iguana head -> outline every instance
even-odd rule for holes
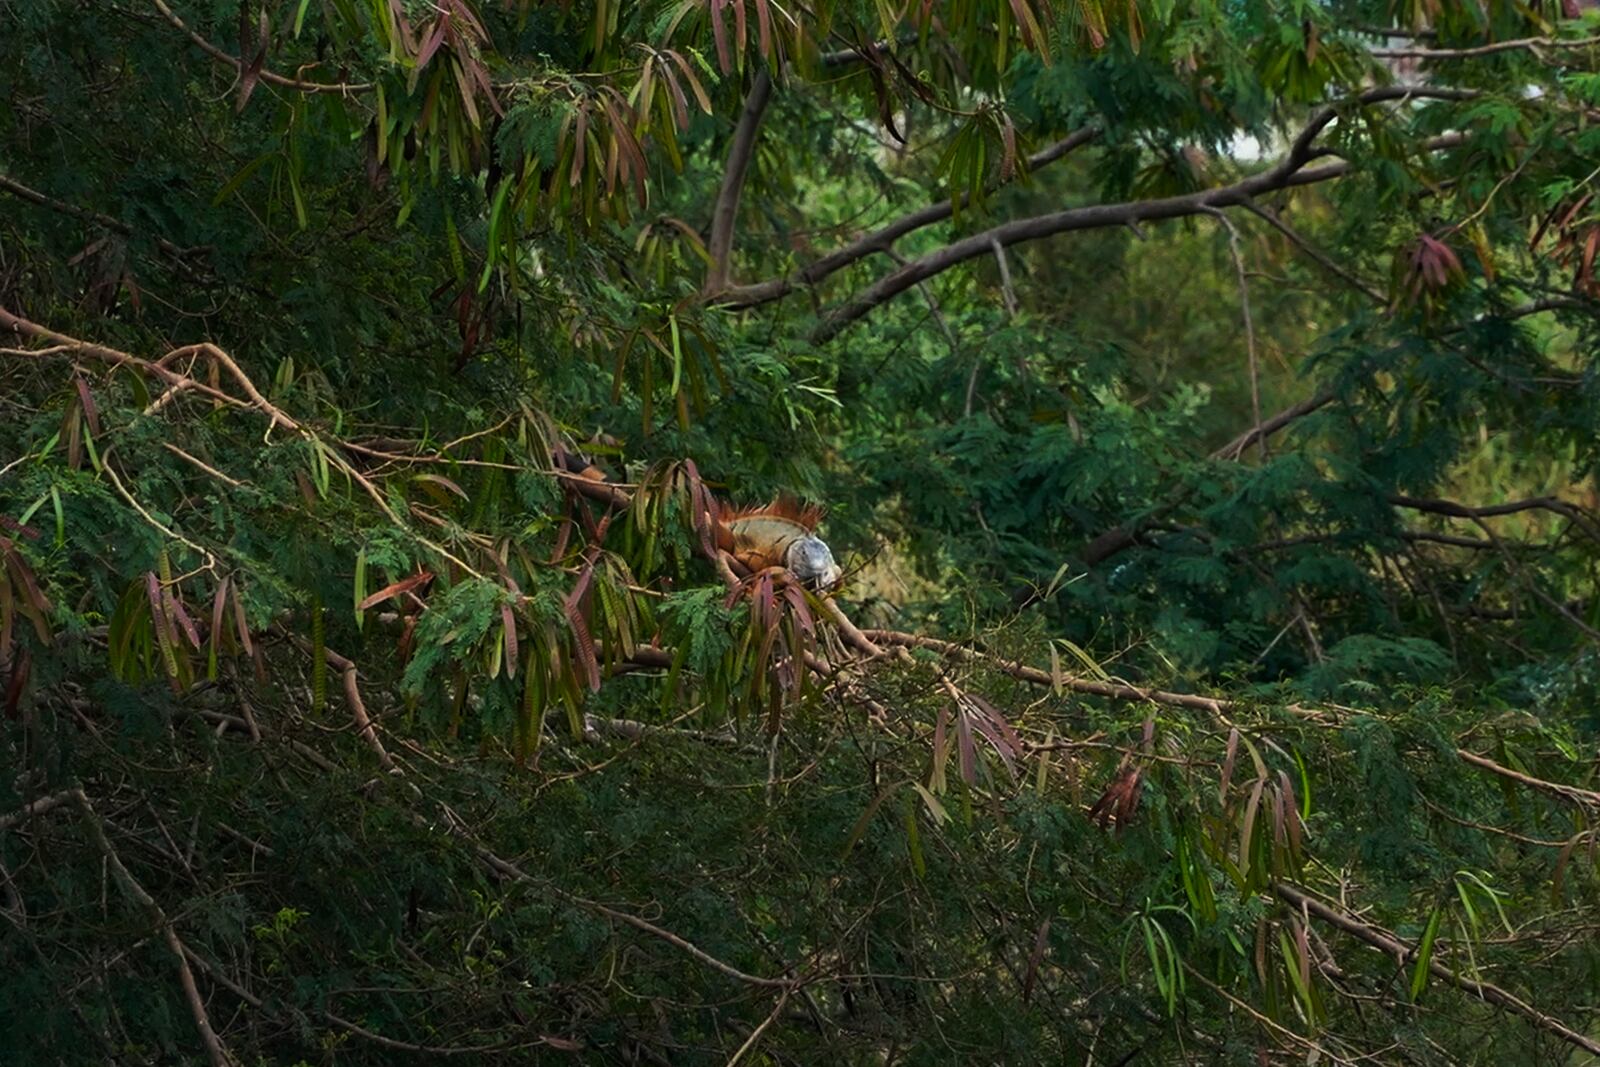
[[[789,545],[785,554],[785,567],[804,584],[819,591],[827,591],[839,582],[842,576],[842,571],[826,543],[812,534],[795,540]]]

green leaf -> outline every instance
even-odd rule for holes
[[[1409,995],[1411,1001],[1416,1002],[1427,984],[1433,948],[1443,915],[1443,908],[1435,907],[1431,913],[1425,931],[1416,951],[1416,959],[1410,984]]]

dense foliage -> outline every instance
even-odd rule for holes
[[[1596,379],[1600,21],[1569,3],[959,0],[897,5],[724,0],[0,0],[0,1052],[7,1063],[432,1063],[436,1058],[637,1063],[1600,1063],[1600,874],[1595,866],[1600,682],[1600,379]],[[760,501],[782,491],[827,504],[826,535],[849,574],[837,595],[732,567],[711,539],[709,500]]]

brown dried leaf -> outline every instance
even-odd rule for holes
[[[357,611],[364,611],[385,600],[414,590],[433,579],[434,575],[430,572],[420,570],[420,572],[400,581],[392,583],[367,597],[357,605]]]

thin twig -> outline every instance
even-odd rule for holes
[[[186,36],[189,40],[217,62],[229,66],[242,76],[247,65],[245,60],[231,55],[192,29],[162,0],[152,0],[153,5],[167,21]],[[302,92],[331,93],[350,95],[370,92],[374,87],[373,83],[326,83],[310,82],[278,74],[270,70],[263,69],[258,72],[261,81]]]
[[[1248,371],[1250,387],[1253,425],[1260,428],[1262,422],[1259,372],[1256,342],[1246,269],[1238,230],[1226,214],[1216,208],[1206,208],[1207,212],[1217,219],[1227,232],[1230,252],[1237,276],[1242,318],[1246,337]],[[1259,433],[1255,435],[1260,459],[1265,462],[1268,454],[1266,436]]]
[[[125,867],[106,835],[102,824],[87,795],[80,787],[70,792],[83,814],[91,836],[125,893],[133,899],[162,934],[177,961],[180,981],[196,1025],[213,1067],[233,1067],[236,1062],[213,1028],[191,971],[185,947],[162,908]]]

